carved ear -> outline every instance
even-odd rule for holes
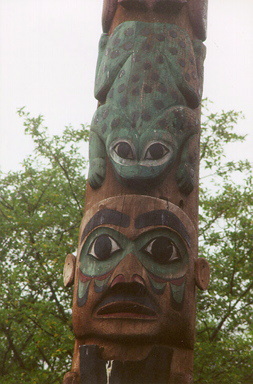
[[[65,260],[64,268],[63,273],[64,286],[67,287],[73,286],[75,274],[76,258],[73,254],[68,254]]]
[[[206,290],[208,286],[210,279],[210,268],[209,264],[205,258],[203,258],[199,257],[195,262],[195,281],[198,288],[202,290]]]

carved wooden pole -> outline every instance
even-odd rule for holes
[[[73,315],[73,325],[76,338],[72,369],[64,378],[64,384],[91,383],[135,383],[188,384],[193,382],[193,355],[195,324],[195,287],[206,289],[209,279],[209,264],[197,255],[199,138],[200,130],[200,106],[203,82],[203,63],[206,49],[201,41],[205,40],[207,0],[105,0],[103,12],[103,34],[100,41],[95,88],[95,95],[99,104],[91,124],[90,143],[90,164],[85,211],[80,230],[77,261],[73,255],[68,255],[65,266],[64,281],[67,286],[74,282]],[[109,360],[113,361],[110,379],[108,379],[104,363]]]

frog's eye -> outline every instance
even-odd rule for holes
[[[120,247],[114,239],[108,235],[104,234],[97,237],[92,243],[88,251],[88,254],[101,261],[107,260],[109,258],[117,251],[121,249]]]
[[[129,159],[133,160],[134,158],[134,154],[133,150],[131,146],[128,142],[124,141],[120,141],[122,142],[118,142],[113,148],[113,149],[119,157],[120,157],[124,159]]]
[[[145,153],[144,159],[147,160],[157,160],[161,159],[170,152],[171,152],[171,149],[167,146],[164,144],[157,142],[156,143],[152,143],[147,149]]]
[[[148,254],[153,260],[159,264],[167,265],[173,262],[181,260],[181,255],[180,255],[178,250],[172,241],[167,237],[163,236],[160,236],[150,241],[142,250]]]

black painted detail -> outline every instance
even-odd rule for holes
[[[81,242],[82,242],[86,235],[93,229],[98,226],[106,224],[111,224],[119,226],[125,228],[129,227],[130,223],[130,219],[129,216],[123,213],[119,212],[115,210],[108,209],[104,209],[102,210],[97,212],[90,220],[85,227],[82,234],[81,238]]]
[[[121,312],[128,311],[137,313],[141,311],[156,316],[160,312],[159,308],[152,297],[149,293],[147,289],[142,284],[135,282],[131,283],[118,283],[113,286],[108,288],[105,293],[102,299],[95,308],[94,311],[97,315],[101,315],[110,313],[117,311],[117,306]],[[124,308],[122,308],[122,303],[124,303]]]
[[[106,384],[107,382],[106,365],[106,361],[101,359],[99,355],[99,347],[95,345],[83,345],[79,347],[80,355],[80,384]]]
[[[145,252],[157,263],[163,265],[169,265],[171,262],[180,260],[181,259],[180,255],[177,250],[177,249],[171,240],[164,236],[159,236],[152,240],[143,250]]]
[[[146,152],[145,157],[145,159],[156,160],[163,158],[168,152],[168,151],[167,147],[162,144],[158,142],[156,143],[152,143],[154,144],[150,145]]]
[[[119,142],[114,148],[114,149],[118,156],[124,159],[133,159],[134,157],[132,149],[130,145],[126,142]]]
[[[155,346],[150,353],[146,359],[141,361],[128,361],[126,362],[114,361],[112,367],[111,375],[109,383],[112,384],[168,384],[170,377],[170,370],[173,354],[173,349],[168,347],[162,346]]]
[[[107,235],[100,235],[96,240],[94,247],[94,249],[98,259],[101,260],[105,260],[109,258],[111,254],[112,250],[112,244],[109,236]]]
[[[155,226],[166,226],[175,230],[187,243],[190,247],[190,237],[184,225],[178,217],[173,213],[169,211],[165,210],[155,210],[140,215],[136,218],[135,223],[135,228],[139,229],[150,226],[154,227]]]
[[[120,247],[114,239],[110,236],[106,234],[102,234],[96,238],[90,246],[88,253],[98,260],[100,261],[104,261],[108,259],[116,252],[121,249]]]
[[[147,358],[140,361],[129,361],[125,362],[115,361],[112,362],[112,369],[109,381],[107,381],[106,368],[106,361],[100,358],[100,348],[96,345],[83,345],[79,347],[80,355],[80,384],[142,384],[168,384],[170,379],[171,365],[173,354],[173,349],[169,347],[160,345],[154,346]]]

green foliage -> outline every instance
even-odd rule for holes
[[[62,273],[64,259],[67,253],[75,253],[78,233],[84,203],[86,162],[80,154],[80,145],[87,140],[88,133],[83,125],[78,131],[69,127],[65,129],[62,136],[49,138],[41,116],[33,118],[22,109],[18,112],[24,120],[25,130],[34,140],[35,153],[24,161],[22,170],[2,175],[0,182],[0,251],[1,268],[0,273],[0,381],[6,384],[61,383],[63,375],[69,368],[73,348],[70,315],[72,291],[63,288]],[[252,292],[253,248],[253,192],[252,168],[248,161],[227,161],[224,151],[227,143],[244,141],[244,137],[234,131],[242,114],[232,111],[206,115],[203,123],[201,149],[202,175],[200,193],[200,254],[209,260],[212,270],[212,277],[209,290],[199,294],[198,327],[195,358],[195,384],[249,384],[253,382],[252,370],[253,362]]]
[[[253,382],[253,346],[253,303],[252,294],[253,282],[252,278],[253,262],[253,188],[252,165],[247,161],[228,162],[224,155],[224,144],[232,142],[242,141],[244,137],[235,133],[235,128],[241,115],[232,111],[226,113],[208,115],[203,124],[203,131],[201,149],[203,179],[201,184],[200,195],[200,255],[208,259],[211,265],[212,273],[211,283],[207,292],[202,292],[199,296],[198,331],[195,356],[195,383],[222,384],[248,384]]]
[[[85,177],[84,173],[86,162],[80,154],[78,145],[87,139],[88,132],[83,125],[78,132],[70,127],[64,129],[62,137],[49,138],[41,116],[33,118],[22,109],[18,112],[24,119],[26,133],[32,136],[35,146],[35,153],[23,162],[22,171],[10,173],[0,179],[0,231],[1,235],[0,252],[1,267],[0,308],[0,382],[7,384],[16,383],[61,383],[66,366],[70,362],[73,348],[73,339],[70,320],[71,290],[63,288],[62,275],[64,260],[67,253],[75,252],[78,238],[78,231],[82,215],[85,187]]]

